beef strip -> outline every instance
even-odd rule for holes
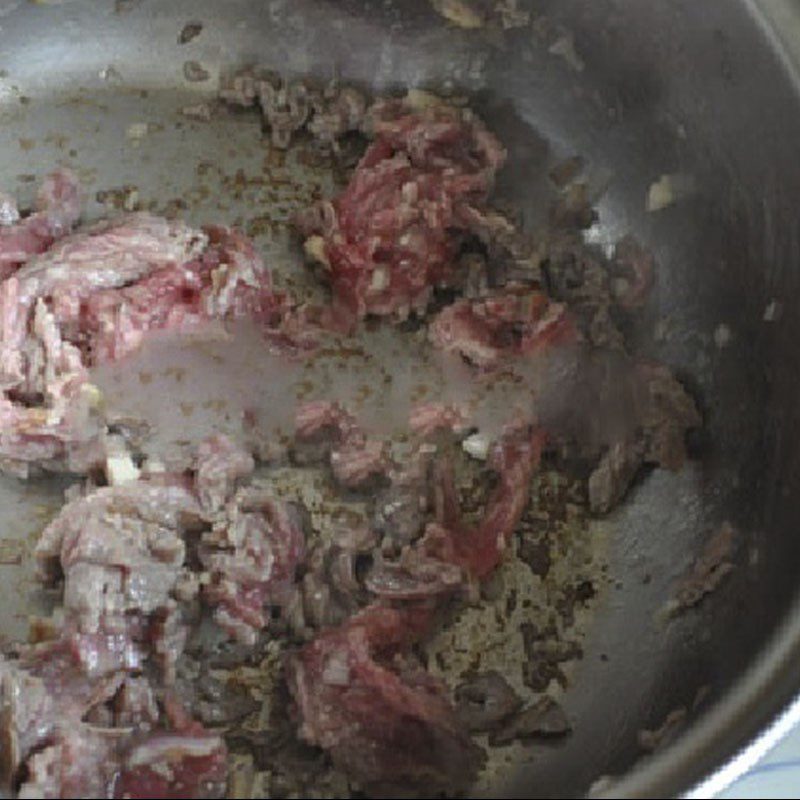
[[[471,230],[471,208],[484,204],[496,172],[505,160],[505,152],[496,139],[471,112],[439,104],[414,109],[405,101],[378,101],[369,111],[369,126],[374,138],[343,193],[332,201],[326,201],[296,219],[300,231],[309,241],[306,249],[323,262],[336,306],[359,318],[368,314],[406,318],[411,311],[425,311],[434,288],[453,284],[459,247]]]
[[[519,286],[511,286],[482,299],[457,301],[446,308],[430,323],[429,336],[434,345],[446,351],[458,353],[464,359],[481,368],[494,367],[509,359],[527,356],[555,344],[576,341],[577,333],[565,307],[558,303],[551,303],[542,292]]]
[[[454,404],[434,403],[413,406],[409,416],[409,429],[418,436],[428,438],[440,430],[450,431],[456,434],[463,433],[466,429],[466,415],[464,411]]]
[[[328,451],[330,464],[337,482],[345,488],[354,489],[361,488],[374,477],[384,475],[390,466],[384,442],[378,439],[369,438],[357,423],[356,419],[338,404],[324,401],[305,404],[297,409],[295,417],[296,436],[301,443],[321,446],[322,452]]]
[[[214,620],[237,641],[250,645],[255,644],[259,632],[268,626],[271,606],[287,605],[291,601],[298,565],[303,557],[305,544],[302,529],[287,507],[276,501],[271,493],[249,487],[238,491],[226,508],[225,514],[201,539],[200,558],[211,579],[203,589],[204,598],[214,609]]]
[[[185,599],[185,587],[193,584],[185,566],[185,528],[198,524],[202,511],[193,492],[186,485],[159,485],[144,481],[136,481],[119,486],[102,488],[67,504],[43,533],[35,551],[44,579],[50,581],[64,573],[64,606],[67,628],[64,634],[69,639],[87,674],[102,674],[115,669],[141,669],[150,652],[168,676],[172,674],[187,634],[179,610],[179,593]]]
[[[182,716],[177,720],[168,712],[170,728],[146,732],[131,728],[101,728],[76,721],[71,725],[60,725],[45,747],[32,755],[27,764],[27,776],[19,791],[19,798],[217,798],[225,796],[227,753],[222,739],[207,732],[198,724]]]
[[[187,330],[208,319],[251,316],[271,327],[279,316],[282,300],[272,292],[270,276],[249,240],[226,228],[208,228],[205,232],[145,214],[135,214],[104,222],[62,240],[56,247],[36,257],[0,285],[0,441],[0,456],[7,467],[25,475],[31,465],[82,472],[103,461],[104,422],[97,410],[99,395],[88,379],[88,368],[98,363],[122,358],[137,349],[149,331],[160,329]]]
[[[524,427],[507,431],[493,446],[490,453],[489,465],[498,475],[498,484],[492,492],[480,523],[474,527],[466,524],[462,520],[451,470],[447,464],[440,462],[437,479],[439,497],[438,521],[429,524],[420,545],[426,555],[441,562],[459,566],[472,578],[482,580],[489,576],[501,561],[506,547],[528,503],[530,492],[530,480],[539,463],[544,437],[542,430]]]
[[[334,762],[366,791],[378,793],[394,789],[422,788],[428,792],[457,791],[467,787],[482,764],[483,755],[464,732],[447,697],[443,685],[422,670],[397,660],[397,656],[429,629],[432,610],[423,606],[409,606],[399,609],[377,606],[371,606],[340,627],[325,632],[289,658],[287,669],[289,685],[301,715],[300,735],[304,740],[328,750]]]
[[[458,686],[455,691],[456,704],[459,718],[470,732],[486,732],[497,728],[509,717],[521,708],[523,702],[501,674],[495,671],[490,671],[476,676]]]
[[[79,219],[82,209],[80,185],[76,176],[68,170],[61,169],[46,177],[38,193],[35,212],[21,219],[15,203],[7,194],[0,197],[0,280],[7,278],[34,256],[45,251],[58,239],[69,233]]]
[[[79,724],[84,715],[95,706],[113,697],[122,680],[122,675],[113,672],[88,681],[81,664],[68,642],[63,640],[25,648],[19,660],[0,660],[0,783],[8,788],[18,776],[20,767],[32,753],[50,740],[59,729],[68,729]]]
[[[326,628],[341,624],[367,602],[369,596],[358,574],[358,558],[370,557],[376,544],[376,537],[368,527],[343,531],[333,537],[332,542],[318,544],[309,555],[301,586],[300,602],[302,619],[294,625],[306,629]]]

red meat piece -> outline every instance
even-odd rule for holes
[[[453,283],[455,260],[463,235],[471,230],[469,207],[484,204],[495,174],[505,160],[505,152],[499,142],[470,112],[442,105],[415,111],[398,100],[379,104],[372,111],[375,140],[359,163],[346,190],[332,202],[323,203],[316,215],[306,215],[300,225],[306,235],[321,235],[335,303],[358,318],[368,314],[406,317],[411,310],[422,311],[426,307],[433,288]]]
[[[288,672],[289,684],[302,716],[300,735],[309,742],[327,749],[336,764],[368,791],[377,792],[395,787],[417,786],[433,792],[467,787],[482,764],[482,753],[459,724],[443,684],[420,669],[404,666],[398,655],[427,632],[433,612],[429,606],[410,605],[401,609],[372,605],[340,627],[322,634],[290,658]]]

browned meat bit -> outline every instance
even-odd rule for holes
[[[61,726],[52,742],[31,757],[27,765],[27,776],[17,795],[21,798],[79,798],[83,797],[166,798],[215,798],[224,796],[227,768],[227,755],[224,743],[219,737],[208,734],[197,723],[187,722],[140,736],[129,728],[99,728],[81,724],[79,720],[72,726]]]
[[[186,44],[198,37],[204,28],[203,23],[198,21],[192,21],[185,24],[178,36],[178,44]]]
[[[375,794],[415,789],[431,792],[457,792],[467,788],[483,763],[483,754],[462,729],[442,684],[401,656],[430,628],[432,610],[424,606],[408,606],[400,610],[374,605],[352,618],[344,626],[325,632],[288,659],[288,682],[301,716],[300,735],[307,741],[328,750],[335,764],[366,791]]]
[[[655,752],[668,745],[675,739],[684,727],[687,719],[688,713],[686,708],[681,707],[670,712],[659,727],[653,730],[644,729],[639,732],[638,737],[639,743],[643,750],[650,752]]]
[[[367,574],[365,584],[367,589],[382,598],[390,600],[417,600],[452,594],[463,586],[464,577],[460,566],[429,558],[417,548],[406,548],[396,562],[380,558]]]
[[[549,176],[551,180],[559,189],[563,189],[574,181],[583,169],[584,165],[583,159],[579,156],[573,156],[559,162],[552,167],[549,172]]]
[[[525,740],[536,738],[546,739],[566,736],[571,730],[571,725],[564,711],[558,703],[546,697],[534,705],[514,715],[511,720],[498,730],[490,735],[490,745],[504,745],[509,744],[516,739]]]
[[[466,431],[466,416],[465,411],[454,404],[428,403],[412,407],[409,417],[409,429],[418,436],[429,437],[440,430],[451,431],[456,434],[460,434]]]
[[[606,514],[620,503],[643,463],[643,444],[619,442],[609,448],[589,478],[588,487],[591,512],[598,514]]]
[[[620,274],[614,283],[613,288],[616,299],[620,306],[626,309],[632,309],[642,306],[646,301],[655,281],[655,261],[651,252],[645,248],[632,236],[626,236],[617,243],[612,264],[612,268]]]
[[[550,210],[550,222],[554,229],[581,230],[591,227],[597,219],[597,214],[593,206],[588,186],[584,183],[570,183],[562,191],[560,195]]]
[[[666,366],[655,364],[636,364],[635,377],[637,439],[614,443],[604,455],[589,480],[590,508],[595,513],[606,513],[621,501],[642,465],[652,464],[676,471],[682,469],[687,457],[685,439],[688,430],[699,426],[702,420],[693,400]]]
[[[645,460],[675,471],[682,469],[687,457],[685,439],[687,430],[701,426],[702,418],[693,400],[683,386],[666,366],[658,364],[642,364],[637,367],[639,379],[642,389],[642,402],[640,423],[645,433]]]
[[[361,488],[373,478],[385,475],[390,467],[385,442],[367,437],[353,416],[336,403],[319,401],[302,405],[296,412],[295,424],[298,441],[303,445],[310,445],[315,448],[316,454],[323,457],[325,452],[329,452],[329,459],[335,479],[346,488],[354,489]]]
[[[676,615],[699,604],[703,598],[715,590],[723,580],[735,568],[731,560],[734,544],[734,528],[726,521],[707,543],[702,553],[693,564],[690,571],[679,584],[674,597],[667,605],[667,610],[670,615]]]
[[[259,91],[259,101],[264,119],[270,130],[272,143],[277,147],[285,149],[289,147],[293,135],[304,127],[311,111],[311,103],[307,87],[302,83],[284,83],[279,76],[270,76],[261,80],[258,85]]]
[[[495,367],[507,360],[528,356],[552,346],[576,342],[577,332],[565,307],[558,303],[551,303],[544,294],[526,287],[512,286],[479,300],[460,300],[444,309],[431,323],[429,333],[431,341],[438,347],[446,351],[458,353],[463,358],[478,367],[485,368]]]
[[[232,497],[238,480],[252,475],[255,465],[253,458],[225,437],[217,435],[204,440],[198,448],[195,479],[197,493],[201,504],[208,513],[214,513],[223,510],[228,500]]]
[[[312,94],[313,113],[308,124],[308,130],[319,141],[336,149],[338,145],[338,140],[349,133],[362,130],[367,112],[367,100],[362,93],[351,87],[339,87],[334,84],[328,87],[321,93]]]
[[[102,674],[119,669],[139,669],[151,654],[170,676],[182,650],[186,632],[178,605],[179,586],[193,583],[185,568],[184,525],[196,525],[202,513],[192,492],[184,485],[157,485],[139,481],[120,486],[102,488],[65,506],[57,518],[45,529],[35,551],[46,579],[64,574],[64,605],[67,627],[65,634],[87,674]]]
[[[222,77],[219,93],[220,98],[225,102],[235,106],[250,107],[255,104],[259,96],[259,79],[253,69],[249,68]]]
[[[5,279],[34,256],[45,251],[58,239],[69,233],[79,219],[82,209],[80,185],[76,176],[68,170],[60,170],[48,176],[43,183],[37,197],[36,212],[20,220],[16,202],[4,193],[0,200],[0,279]]]
[[[246,644],[254,644],[260,631],[268,627],[270,606],[286,605],[290,602],[294,586],[296,570],[304,552],[304,535],[287,508],[275,500],[270,493],[247,487],[239,491],[230,503],[224,515],[202,539],[200,557],[210,576],[210,581],[203,591],[205,600],[214,608],[214,620],[235,639]]]
[[[190,82],[202,82],[208,80],[210,77],[210,73],[197,61],[190,60],[183,63],[183,74],[185,79]]]
[[[376,536],[367,528],[357,528],[339,533],[329,545],[318,545],[307,558],[306,571],[301,584],[299,618],[293,620],[294,628],[325,628],[341,624],[367,602],[368,597],[359,575],[359,560],[369,560],[376,543]]]
[[[478,675],[457,687],[455,692],[456,707],[459,718],[470,732],[486,732],[496,729],[521,708],[523,702],[501,674],[495,671],[490,671]]]
[[[276,73],[248,68],[222,78],[219,97],[228,104],[250,107],[258,103],[273,144],[280,148],[287,149],[296,133],[306,130],[322,143],[337,149],[339,139],[349,133],[362,129],[367,108],[367,101],[363,94],[350,87],[340,88],[334,83],[321,90],[307,81],[288,81]]]

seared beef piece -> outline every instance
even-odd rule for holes
[[[634,438],[613,444],[603,456],[589,479],[589,495],[591,511],[601,514],[606,513],[621,502],[642,464],[651,464],[675,471],[682,469],[687,457],[685,441],[687,432],[701,424],[702,419],[694,402],[683,386],[665,365],[641,363],[635,366],[635,414],[636,432]]]
[[[359,558],[370,558],[376,543],[376,537],[369,528],[355,528],[335,536],[332,542],[318,545],[310,554],[306,566],[307,570],[302,580],[300,597],[303,628],[325,628],[341,624],[367,602],[368,596],[358,573]]]
[[[302,447],[312,447],[319,457],[327,453],[334,476],[344,488],[354,489],[362,487],[374,477],[384,475],[390,466],[385,445],[381,440],[368,438],[353,416],[336,403],[319,401],[306,404],[297,409],[295,419],[296,436]]]
[[[235,445],[226,437],[217,435],[208,438],[198,447],[195,481],[196,490],[201,504],[206,513],[212,514],[223,510],[233,494],[238,480],[252,475],[256,465],[251,455]]]
[[[0,401],[0,455],[5,467],[25,475],[31,462],[39,467],[85,471],[103,460],[102,437],[104,427],[97,411],[98,391],[88,383],[88,369],[96,363],[120,359],[137,349],[148,331],[160,329],[189,330],[205,320],[250,316],[272,327],[280,316],[283,301],[272,292],[270,275],[249,240],[226,228],[209,228],[204,232],[146,214],[135,214],[104,222],[62,240],[56,247],[34,258],[0,286],[0,386],[5,391]]]
[[[734,544],[734,530],[728,522],[724,522],[707,542],[700,556],[696,559],[691,568],[680,582],[673,598],[666,608],[673,616],[699,604],[705,597],[716,589],[727,575],[735,568],[732,559]]]
[[[351,87],[339,87],[332,84],[322,90],[307,81],[287,81],[277,74],[247,68],[223,78],[220,89],[220,99],[231,105],[249,107],[259,105],[273,145],[283,149],[288,148],[297,133],[305,129],[322,143],[337,149],[339,140],[346,134],[362,130],[367,109],[366,99],[361,93]]]
[[[124,676],[115,672],[88,680],[79,661],[66,640],[24,648],[22,656],[19,660],[0,660],[0,784],[8,788],[18,776],[21,765],[28,759],[29,755],[51,739],[58,730],[74,727],[93,707],[113,698]]]
[[[496,173],[506,157],[502,146],[471,112],[439,104],[416,109],[402,101],[382,101],[370,109],[370,126],[374,139],[342,194],[332,201],[322,201],[315,213],[304,213],[296,219],[301,233],[308,238],[307,248],[326,268],[336,306],[357,318],[370,314],[406,319],[412,311],[425,311],[434,288],[454,284],[458,250],[472,229],[472,208],[484,204]]]
[[[418,549],[413,546],[405,550],[397,561],[379,560],[367,574],[365,584],[368,590],[382,598],[390,600],[417,600],[452,594],[462,586],[464,577],[460,566],[430,558]]]
[[[625,495],[637,473],[643,464],[643,444],[620,442],[611,446],[601,459],[589,478],[588,487],[590,508],[593,513],[604,514],[615,508]]]
[[[440,430],[451,431],[456,434],[463,433],[466,427],[466,416],[463,410],[454,404],[431,403],[414,406],[411,411],[409,417],[409,428],[416,435],[426,438],[431,436]]]
[[[534,738],[547,739],[562,737],[568,734],[571,730],[571,725],[563,709],[552,699],[545,697],[540,701],[516,714],[498,729],[490,735],[490,744],[495,745],[508,745],[516,739],[525,740]]]
[[[182,714],[178,720],[168,711],[170,728],[149,732],[128,728],[104,728],[87,725],[76,720],[58,726],[43,749],[33,754],[26,764],[27,776],[19,791],[19,798],[189,798],[217,798],[225,795],[227,767],[227,753],[222,739],[210,734]]]
[[[501,674],[495,671],[489,671],[473,677],[456,688],[455,697],[458,716],[470,732],[484,732],[496,729],[506,720],[521,708],[523,702]]]
[[[36,255],[45,251],[58,239],[69,233],[80,217],[82,208],[80,185],[76,176],[68,170],[63,169],[50,174],[44,181],[39,191],[35,211],[21,220],[14,201],[6,195],[0,196],[0,280],[5,279]]]
[[[652,252],[642,246],[634,237],[629,235],[617,242],[611,267],[613,272],[618,275],[614,290],[615,300],[624,308],[630,310],[642,306],[646,301],[655,281],[655,262]]]
[[[259,632],[268,626],[271,606],[286,605],[292,598],[297,568],[304,554],[305,542],[302,530],[287,508],[266,491],[246,487],[238,491],[211,530],[203,535],[200,546],[200,558],[211,579],[203,589],[203,597],[214,609],[214,619],[237,641],[251,645],[255,643]]]
[[[432,611],[426,606],[407,606],[399,610],[378,605],[369,607],[339,628],[328,630],[290,657],[287,667],[289,685],[301,715],[300,737],[327,750],[336,765],[371,794],[413,788],[429,792],[458,791],[466,788],[482,765],[483,754],[462,729],[443,685],[423,670],[406,665],[399,656],[428,630]]]
[[[492,446],[488,465],[498,474],[498,484],[492,492],[480,523],[474,527],[463,523],[451,469],[446,462],[440,462],[437,477],[437,490],[439,495],[437,521],[429,524],[419,547],[429,558],[461,567],[470,578],[481,580],[489,576],[502,560],[504,551],[528,503],[530,492],[530,480],[539,463],[544,436],[541,430],[524,427],[508,431]]]
[[[185,547],[183,536],[187,527],[196,526],[202,512],[193,492],[185,484],[161,485],[141,480],[113,487],[104,487],[67,504],[56,519],[44,531],[35,551],[44,578],[49,581],[64,575],[64,607],[68,628],[67,635],[87,674],[104,673],[114,669],[137,669],[151,652],[169,677],[182,650],[186,632],[178,607],[179,587],[185,599],[185,586],[193,583],[185,567]]]
[[[441,349],[461,355],[464,359],[481,368],[494,367],[509,359],[526,356],[556,344],[575,342],[578,335],[564,305],[551,302],[539,291],[517,286],[511,286],[482,299],[458,301],[444,309],[431,323],[429,333],[431,341]]]

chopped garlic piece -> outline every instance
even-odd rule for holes
[[[325,249],[325,242],[323,237],[318,235],[313,235],[304,241],[304,252],[309,259],[326,267],[329,268],[330,264]]]
[[[120,455],[110,455],[106,460],[106,475],[110,485],[116,486],[135,481],[139,478],[140,472],[128,453]]]
[[[478,460],[487,460],[490,447],[489,437],[484,434],[480,433],[475,433],[465,439],[462,443],[462,447],[467,454]]]
[[[436,11],[450,22],[459,27],[467,29],[475,29],[483,27],[486,24],[483,15],[473,6],[474,0],[431,0],[432,5]]]
[[[139,122],[137,123],[133,123],[128,126],[126,133],[127,138],[131,140],[137,141],[145,137],[149,132],[149,125],[145,122]]]
[[[382,266],[375,269],[372,275],[370,287],[373,291],[378,292],[385,290],[389,286],[390,282],[388,270]]]
[[[646,210],[651,213],[659,211],[672,205],[678,200],[694,191],[695,185],[694,179],[691,175],[677,174],[664,174],[649,187],[646,203]]]
[[[443,100],[438,96],[426,90],[416,89],[413,88],[408,90],[404,99],[406,104],[411,108],[415,110],[422,110],[437,107],[443,104]]]
[[[549,53],[563,58],[567,65],[577,72],[582,72],[585,67],[584,62],[575,49],[573,35],[568,33],[558,38],[549,48]]]
[[[732,338],[732,331],[725,323],[718,325],[714,333],[714,339],[716,346],[720,349],[722,349],[728,345]]]

